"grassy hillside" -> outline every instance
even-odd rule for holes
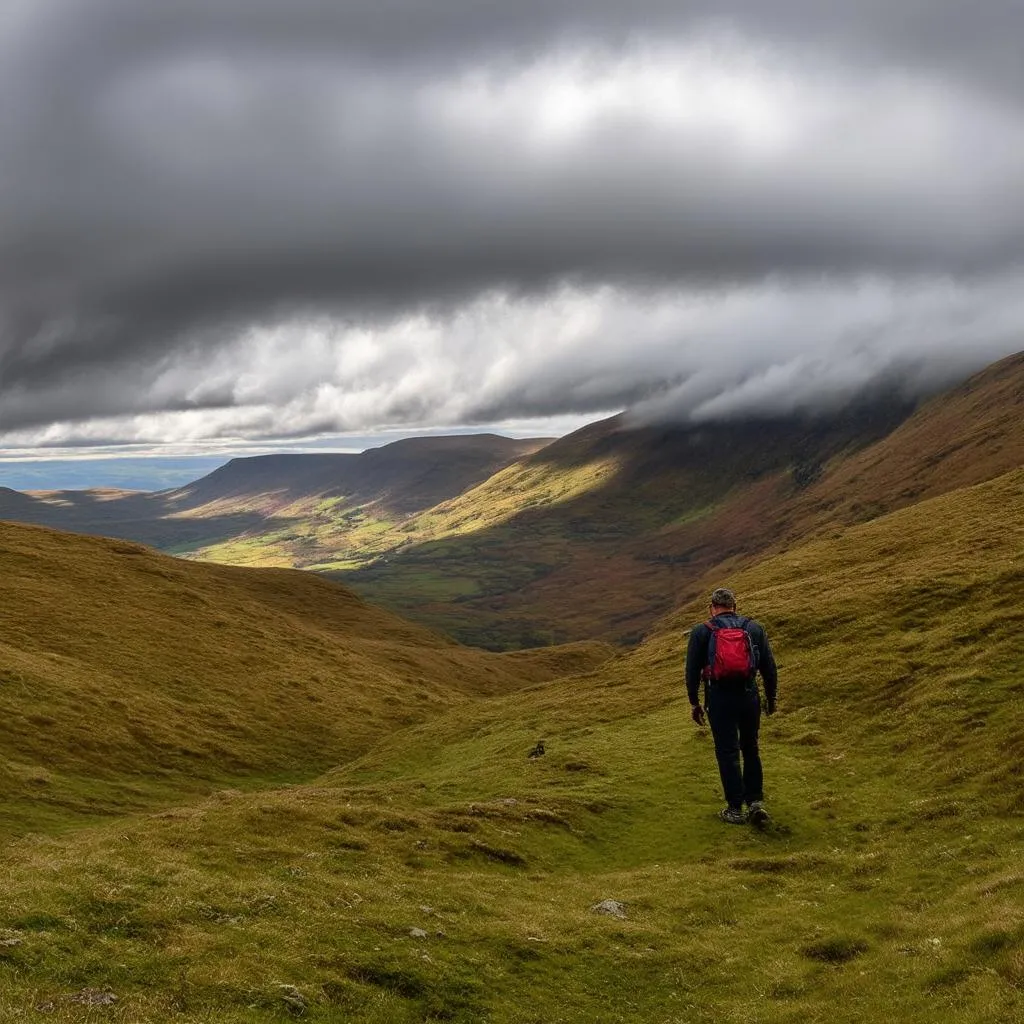
[[[55,1020],[242,1022],[302,1018],[330,1022],[657,1022],[1015,1021],[1024,1018],[1024,876],[1019,860],[1024,821],[1021,627],[1024,623],[1024,471],[847,527],[729,576],[745,609],[768,625],[782,669],[781,711],[763,729],[768,791],[776,826],[764,833],[718,824],[719,795],[709,736],[689,722],[680,676],[684,629],[704,614],[699,602],[677,610],[640,647],[582,675],[469,703],[394,733],[360,758],[310,784],[254,793],[224,792],[202,803],[55,838],[29,837],[5,848],[6,896],[0,915],[0,1011],[8,1020],[43,1009]],[[591,909],[606,898],[623,903],[623,920]],[[539,737],[549,752],[535,761],[525,755]],[[698,582],[703,591],[724,579],[717,573]]]
[[[359,754],[390,730],[468,700],[537,682],[565,670],[565,665],[546,653],[514,660],[463,649],[370,605],[339,586],[298,571],[251,571],[179,561],[130,543],[66,535],[39,528],[0,523],[0,831],[15,829],[48,807],[54,819],[134,806],[228,780],[306,777]],[[597,646],[570,651],[569,661],[601,656]]]
[[[599,636],[620,642],[635,640],[660,615],[693,596],[701,574],[728,560],[739,566],[836,525],[866,520],[915,501],[997,476],[1024,463],[1024,353],[999,362],[952,392],[936,397],[907,418],[903,409],[883,404],[855,409],[833,420],[729,425],[691,429],[625,430],[620,420],[595,424],[549,447],[407,525],[406,543],[364,569],[337,575],[367,596],[472,643],[498,647]]]

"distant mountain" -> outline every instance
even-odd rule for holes
[[[408,438],[356,454],[278,454],[235,459],[201,479],[166,495],[167,504],[177,509],[195,509],[227,502],[236,511],[243,505],[273,513],[309,498],[340,499],[351,505],[373,504],[386,513],[403,515],[429,508],[487,479],[509,463],[546,445],[551,439],[512,439],[492,434]]]
[[[687,583],[731,555],[764,549],[779,529],[776,513],[821,466],[885,437],[913,411],[905,404],[883,400],[827,419],[797,418],[688,427],[667,425],[631,428],[623,416],[591,424],[507,468],[481,485],[410,520],[404,528],[409,538],[361,569],[337,573],[360,592],[467,641],[500,648],[598,635],[619,641],[632,641],[687,593]]]
[[[545,445],[550,439],[512,439],[491,434],[405,439],[357,454],[282,454],[235,459],[187,486],[150,494],[107,489],[21,493],[0,487],[0,518],[89,534],[123,537],[179,553],[261,529],[286,529],[290,521],[304,519],[330,509],[338,513],[372,505],[375,513],[391,519],[424,509],[476,485],[516,459]]]

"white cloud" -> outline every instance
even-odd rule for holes
[[[210,363],[200,349],[152,381],[153,393],[169,395],[199,378],[210,393],[223,394],[223,406],[104,417],[83,424],[63,423],[7,434],[6,443],[16,445],[100,442],[112,437],[148,443],[198,444],[205,439],[285,437],[293,435],[518,422],[520,432],[548,433],[553,419],[572,425],[631,406],[636,419],[694,421],[821,410],[841,406],[873,386],[885,385],[912,396],[946,383],[1021,347],[1020,324],[1024,322],[1024,272],[967,284],[936,278],[898,286],[879,278],[793,282],[780,279],[738,289],[675,290],[563,287],[541,298],[494,292],[445,312],[405,314],[373,327],[326,321],[288,321],[247,334]]]

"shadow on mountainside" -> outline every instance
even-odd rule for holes
[[[47,527],[87,535],[115,537],[149,545],[172,553],[239,536],[253,530],[286,529],[291,519],[269,519],[260,512],[228,512],[192,518],[176,514],[178,510],[168,500],[164,491],[153,494],[105,490],[23,493],[0,487],[0,519]]]
[[[726,574],[756,556],[781,550],[800,539],[839,526],[862,522],[929,497],[988,480],[1024,464],[1024,353],[1005,359],[914,411],[904,402],[882,399],[828,418],[690,427],[626,428],[622,416],[594,424],[552,444],[518,465],[550,469],[552,479],[590,465],[614,463],[615,469],[584,492],[546,503],[543,489],[528,499],[536,502],[483,529],[405,545],[362,569],[335,574],[363,594],[469,643],[497,649],[596,637],[620,643],[634,643],[659,615],[692,598],[703,574],[718,564]],[[451,503],[472,514],[473,491]]]
[[[635,642],[656,618],[692,595],[690,587],[709,567],[731,557],[766,551],[785,529],[785,513],[824,471],[827,462],[883,438],[912,411],[905,404],[879,403],[827,420],[784,420],[702,427],[625,428],[621,417],[595,424],[553,444],[521,463],[527,472],[542,466],[554,473],[577,472],[582,465],[614,463],[615,469],[592,488],[564,499],[521,509],[484,529],[406,545],[357,570],[330,574],[363,594],[471,644],[498,650],[596,637],[621,643]]]
[[[182,487],[158,492],[136,492],[113,489],[23,492],[0,488],[0,518],[86,534],[121,537],[179,553],[253,535],[279,532],[282,545],[293,541],[301,552],[309,543],[301,533],[290,535],[290,528],[308,519],[371,503],[393,520],[414,514],[475,486],[515,460],[539,449],[549,438],[512,439],[490,434],[405,439],[359,453],[279,454],[234,459],[200,479]]]

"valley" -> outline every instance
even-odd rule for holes
[[[1016,356],[896,421],[758,429],[764,459],[739,427],[702,437],[596,426],[513,460],[481,482],[421,509],[398,509],[413,542],[353,574],[397,605],[434,602],[420,620],[463,607],[472,631],[502,616],[575,642],[501,652],[463,646],[342,586],[347,575],[177,559],[132,542],[0,522],[0,848],[6,879],[0,914],[0,1020],[237,1022],[252,1021],[677,1024],[695,1022],[1013,1021],[1024,1017],[1024,805],[1021,630],[1024,626],[1024,474],[1020,428],[1022,358]],[[726,579],[770,634],[781,671],[780,710],[761,727],[771,828],[725,827],[710,734],[690,721],[682,674],[687,629],[705,616],[706,593]],[[479,587],[472,601],[454,590],[459,577]],[[541,558],[564,559],[541,577]]]
[[[107,825],[68,807],[67,830],[40,807],[33,831],[9,830],[0,1005],[10,1020],[43,1005],[58,1020],[91,1020],[98,1011],[73,1000],[116,996],[104,1020],[682,1021],[754,1016],[756,1020],[863,1020],[895,1012],[902,1021],[1013,1020],[1022,1008],[1020,660],[1024,479],[1020,470],[837,532],[736,572],[741,602],[770,628],[783,672],[782,708],[763,730],[774,828],[766,833],[722,827],[709,737],[690,723],[681,686],[681,632],[701,615],[699,602],[676,610],[636,649],[611,659],[597,651],[476,656],[503,666],[489,697],[456,696],[454,687],[418,721],[377,721],[382,734],[346,755],[335,747],[336,768],[305,779],[192,792],[188,802],[146,810],[136,799]],[[353,656],[365,610],[334,623],[332,657]],[[381,659],[393,658],[418,633],[377,619]],[[372,719],[341,687],[320,715]],[[132,778],[164,773],[140,741]],[[112,768],[100,758],[75,770],[103,785]],[[258,592],[295,574],[249,574]],[[992,532],[980,512],[1000,511],[1013,528]],[[420,658],[459,653],[428,641]],[[592,909],[611,898],[625,919]],[[320,602],[318,623],[325,629],[336,613]],[[211,569],[182,563],[182,581]],[[525,754],[542,737],[548,751],[532,761]],[[371,701],[387,694],[375,684],[358,692]],[[4,660],[10,666],[12,637],[5,633]]]
[[[880,396],[831,416],[684,427],[637,425],[623,417],[600,421],[556,441],[517,442],[485,435],[399,442],[355,456],[271,456],[237,460],[186,488],[151,495],[93,491],[27,495],[0,491],[0,516],[54,527],[131,538],[188,558],[245,566],[302,568],[322,573],[402,615],[472,646],[504,651],[597,638],[620,645],[636,644],[660,617],[697,594],[696,582],[715,566],[729,567],[781,550],[825,530],[867,520],[905,505],[998,475],[1024,464],[1024,355],[1001,360],[962,385],[917,407]]]

